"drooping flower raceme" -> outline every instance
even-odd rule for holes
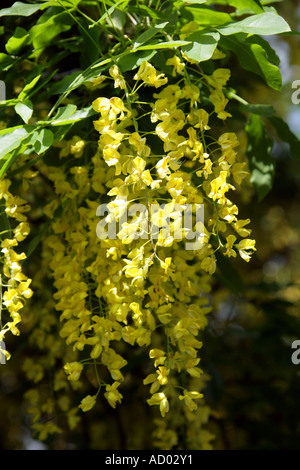
[[[233,258],[239,256],[248,263],[255,248],[255,241],[250,238],[249,219],[239,219],[239,210],[230,196],[248,175],[247,165],[238,152],[238,138],[234,132],[215,132],[214,123],[217,119],[219,130],[229,116],[224,90],[231,73],[225,69],[216,69],[212,75],[202,75],[200,80],[191,82],[185,73],[186,59],[173,56],[167,63],[173,70],[170,78],[147,62],[143,62],[131,79],[127,79],[115,64],[108,71],[113,82],[111,95],[97,97],[92,104],[96,116],[93,123],[98,144],[88,164],[81,163],[88,144],[78,134],[57,144],[62,165],[53,167],[39,161],[38,168],[54,187],[55,199],[45,207],[45,215],[49,217],[51,230],[43,243],[43,256],[50,270],[55,291],[49,302],[51,313],[43,317],[38,335],[33,335],[32,342],[42,350],[41,337],[50,333],[52,327],[59,330],[59,339],[49,354],[54,366],[63,359],[63,374],[56,373],[53,387],[58,391],[80,391],[82,399],[76,405],[64,394],[60,396],[59,407],[66,414],[70,427],[77,425],[78,413],[93,410],[102,398],[113,408],[123,404],[124,395],[130,386],[131,362],[144,362],[141,384],[146,403],[160,414],[155,416],[154,440],[161,448],[170,448],[177,443],[177,432],[182,422],[193,423],[193,432],[186,432],[189,445],[206,449],[212,436],[201,431],[208,414],[202,394],[206,378],[200,366],[201,334],[208,322],[207,316],[211,310],[209,295],[217,265],[216,251]],[[20,215],[20,225],[15,232],[15,238],[3,242],[2,253],[10,262],[4,273],[13,281],[12,288],[18,292],[5,295],[5,303],[14,315],[18,298],[30,296],[29,283],[18,271],[18,255],[13,254],[13,244],[27,234],[26,220]],[[37,433],[51,433],[50,426],[45,430],[40,425],[36,403],[41,399],[33,390],[28,394]],[[35,380],[38,385],[43,375],[44,362],[35,369]],[[204,208],[204,218],[198,221],[195,210],[198,206]],[[9,212],[13,214],[14,207],[3,186]],[[115,231],[105,233],[103,226],[115,226]],[[100,204],[106,205],[106,213],[98,213]],[[203,93],[211,105],[203,106]],[[54,410],[54,404],[49,397],[48,408]],[[33,374],[31,367],[25,366],[27,375]],[[55,319],[54,311],[59,312],[59,321]],[[188,207],[192,211],[186,219]],[[88,377],[89,387],[83,380]],[[18,207],[25,207],[19,200]]]
[[[10,191],[11,181],[7,179],[0,180],[0,199],[3,203],[7,220],[12,220],[16,222],[13,230],[8,222],[6,230],[1,231],[2,240],[0,257],[1,261],[2,269],[0,276],[0,341],[3,342],[8,331],[14,335],[19,335],[20,333],[18,325],[21,321],[21,312],[27,300],[30,299],[33,293],[30,287],[31,281],[22,271],[22,261],[27,258],[24,252],[18,252],[17,247],[28,235],[30,230],[26,215],[30,208],[26,201],[18,196],[14,196]],[[11,354],[6,350],[3,352],[9,360]]]

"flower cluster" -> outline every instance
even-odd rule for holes
[[[50,230],[42,242],[42,257],[46,274],[53,279],[54,295],[40,311],[38,333],[32,333],[31,343],[43,352],[40,362],[30,360],[23,364],[27,377],[38,385],[42,382],[47,361],[54,369],[63,360],[63,369],[56,373],[53,381],[59,409],[66,415],[70,427],[76,426],[79,411],[86,412],[102,404],[102,397],[113,409],[123,402],[131,382],[131,364],[143,362],[141,385],[146,402],[162,415],[155,422],[154,440],[160,448],[171,448],[177,443],[177,434],[184,423],[192,424],[197,436],[187,433],[187,439],[198,448],[209,448],[211,435],[203,431],[209,412],[203,401],[204,376],[200,366],[201,335],[208,322],[207,316],[211,309],[210,295],[213,275],[217,269],[216,252],[232,258],[238,255],[248,262],[255,248],[255,241],[250,238],[249,219],[240,219],[238,207],[230,200],[229,193],[239,187],[248,176],[247,165],[238,153],[238,138],[234,132],[215,132],[230,115],[226,110],[228,102],[223,91],[230,76],[228,69],[218,69],[210,76],[202,74],[199,79],[192,82],[185,72],[187,63],[175,56],[166,64],[174,67],[170,79],[148,62],[143,62],[133,77],[127,80],[116,65],[111,66],[107,80],[113,79],[113,96],[100,96],[91,103],[98,116],[94,120],[98,148],[92,149],[89,143],[76,134],[57,143],[59,165],[53,166],[41,161],[36,165],[44,179],[49,181],[55,195],[44,209],[44,214],[49,218]],[[53,398],[45,398],[34,389],[27,394],[36,429],[43,437],[60,429],[55,423],[43,425],[41,412],[37,404],[43,400],[46,415],[55,412]],[[105,203],[109,212],[105,222],[118,225],[115,237],[99,237],[98,206]],[[29,282],[14,270],[10,269],[11,286],[16,292],[14,299],[30,296]],[[23,225],[15,229],[15,238],[3,241],[2,251],[11,264],[21,259],[12,253],[12,245],[25,234],[26,222],[20,220]],[[205,217],[201,223],[192,215],[193,227],[182,226],[181,210],[203,204]],[[4,300],[12,315],[17,302],[7,295]],[[197,238],[191,249],[185,249],[192,229]],[[8,214],[13,211],[6,187],[2,192],[6,200]],[[81,394],[80,402],[74,403],[67,390]],[[20,209],[14,213],[21,213],[25,206],[22,201],[15,201]],[[209,105],[203,106],[203,96],[209,97]]]
[[[147,62],[143,62],[134,77],[137,82],[132,91],[125,94],[124,100],[118,97],[96,99],[93,103],[93,109],[101,115],[94,125],[99,134],[99,149],[111,172],[107,184],[111,198],[109,205],[112,216],[118,221],[126,210],[129,214],[132,203],[138,200],[144,202],[148,210],[122,225],[117,240],[105,240],[106,257],[115,259],[115,274],[108,284],[119,300],[118,306],[109,309],[109,317],[117,320],[121,337],[132,345],[152,345],[158,331],[161,335],[158,347],[150,349],[149,356],[154,362],[155,372],[150,373],[144,380],[144,384],[151,384],[149,405],[158,405],[163,417],[169,410],[168,394],[179,386],[178,376],[185,372],[192,377],[200,377],[198,350],[202,345],[198,335],[207,323],[206,317],[209,307],[206,294],[209,290],[209,279],[204,273],[211,275],[216,271],[215,251],[221,249],[226,256],[236,256],[237,251],[247,262],[255,248],[255,242],[247,237],[237,242],[237,236],[246,237],[251,233],[245,226],[251,221],[238,219],[238,208],[226,195],[248,175],[245,162],[238,162],[236,148],[238,144],[237,135],[227,132],[222,134],[207,144],[205,134],[210,128],[210,114],[201,105],[201,88],[187,81],[181,86],[177,84],[168,84],[168,79]],[[207,227],[203,225],[199,247],[191,253],[184,251],[181,244],[171,235],[164,237],[164,221],[173,219],[172,228],[176,226],[178,215],[175,209],[188,204],[206,204],[209,216]],[[231,115],[225,111],[227,103],[223,90],[230,76],[228,69],[217,69],[211,76],[203,76],[203,81],[210,90],[209,97],[218,119],[224,120]],[[144,86],[162,90],[153,94],[154,100],[149,110],[151,132],[141,130],[138,113],[134,107],[139,105],[138,90]],[[200,392],[184,390],[178,397],[192,410],[198,407],[193,400],[201,397]],[[156,214],[156,218],[149,220],[149,204],[159,204],[159,200],[168,200],[163,209]],[[157,137],[161,142],[160,154],[154,154],[147,138],[149,134]],[[154,241],[152,223],[156,226],[158,237]],[[181,74],[183,69],[175,67],[172,75]],[[135,236],[138,231],[148,235],[139,239]],[[178,65],[178,61],[171,60],[169,64]],[[98,321],[105,325],[104,319]]]
[[[20,197],[12,194],[10,191],[11,181],[7,179],[0,180],[0,195],[2,217],[6,217],[6,229],[1,232],[1,256],[2,272],[0,276],[0,341],[3,341],[7,332],[17,335],[21,334],[17,325],[21,322],[21,317],[20,312],[23,308],[27,300],[34,294],[30,288],[31,280],[22,272],[22,262],[26,257],[24,252],[19,253],[16,248],[28,235],[30,230],[26,215],[30,208],[26,201]],[[9,220],[15,221],[14,228],[10,227]],[[9,318],[3,323],[7,311]],[[7,357],[10,358],[10,352],[4,351]]]

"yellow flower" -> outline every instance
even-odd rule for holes
[[[122,100],[118,97],[113,97],[109,99],[104,97],[100,97],[93,101],[92,106],[95,111],[101,113],[103,117],[107,116],[111,120],[115,120],[117,117],[121,120],[125,118],[124,112],[126,112],[128,118],[131,114],[130,111],[126,109],[124,104]]]
[[[142,320],[143,316],[142,312],[140,308],[140,306],[137,302],[133,302],[129,304],[130,309],[134,312],[134,315],[132,317],[135,323],[140,325],[142,324]]]
[[[143,384],[146,385],[151,383],[150,393],[152,394],[158,391],[160,387],[160,384],[158,380],[157,374],[153,373],[151,374],[150,374],[143,380]]]
[[[76,159],[77,158],[80,158],[82,155],[83,151],[85,147],[85,141],[83,140],[78,136],[73,136],[70,142],[70,153],[74,155]]]
[[[177,73],[178,74],[182,74],[182,72],[185,66],[185,64],[180,61],[179,57],[175,55],[167,60],[166,65],[174,66],[173,67],[172,76],[175,77]]]
[[[114,87],[117,88],[119,87],[120,88],[124,90],[126,87],[126,83],[123,76],[120,73],[119,69],[117,65],[113,65],[109,70],[109,73],[114,80]]]
[[[113,385],[107,385],[106,387],[106,391],[104,394],[105,397],[109,403],[113,408],[115,408],[118,401],[120,404],[123,397],[117,389],[120,384],[120,382],[114,382]]]
[[[164,385],[168,383],[168,376],[170,371],[165,367],[164,366],[160,366],[161,367],[158,367],[157,375],[158,373],[157,379],[160,385]]]
[[[225,86],[229,79],[231,75],[231,71],[228,69],[220,68],[215,70],[211,76],[206,76],[206,79],[209,85],[213,86],[215,88],[219,89]]]
[[[194,21],[190,21],[182,27],[180,31],[181,31],[180,38],[182,40],[184,40],[190,33],[195,32],[199,30],[199,26],[198,22]]]
[[[154,393],[151,398],[147,400],[147,403],[151,406],[155,405],[159,405],[162,417],[164,417],[169,410],[169,403],[167,398],[163,392],[159,392],[161,393]]]
[[[230,149],[232,149],[238,146],[239,146],[239,142],[237,136],[234,132],[228,132],[224,133],[219,137],[218,142],[221,147],[223,152],[225,152]]]
[[[117,117],[122,120],[125,116],[124,112],[126,112],[128,118],[131,114],[131,112],[127,109],[126,109],[124,104],[122,100],[117,97],[113,97],[109,100],[110,102],[111,109],[110,114],[110,119],[114,119]]]
[[[231,170],[233,177],[236,183],[240,185],[243,179],[247,177],[249,175],[248,171],[245,170],[245,167],[247,167],[247,165],[244,161],[243,163],[238,163],[234,164]]]
[[[15,239],[19,242],[23,241],[28,235],[30,231],[30,228],[28,223],[26,222],[20,222],[20,224],[15,227],[13,231],[14,231]]]
[[[232,189],[236,189],[231,185],[226,182],[227,175],[227,171],[221,171],[219,176],[213,180],[211,182],[211,190],[208,195],[208,197],[212,198],[214,201],[218,200],[220,204],[225,203],[226,201],[225,193],[229,190]]]
[[[134,76],[134,80],[141,80],[146,84],[144,85],[153,86],[156,88],[158,88],[163,85],[167,83],[168,80],[163,73],[157,75],[157,71],[156,70],[151,64],[146,61],[144,61],[141,65],[138,71]]]
[[[193,126],[196,128],[199,128],[201,131],[210,129],[210,126],[208,126],[209,116],[209,114],[202,108],[195,111],[195,115],[197,119],[197,123]]]
[[[122,369],[127,363],[127,361],[120,355],[115,352],[112,348],[108,348],[108,350],[103,352],[101,357],[102,361],[103,364],[106,365],[114,381],[122,381],[125,379],[120,371],[121,367]]]
[[[255,251],[255,240],[248,239],[244,239],[239,242],[238,247],[239,253],[242,258],[247,262],[249,262],[252,252]]]
[[[201,264],[201,268],[205,271],[209,273],[211,276],[216,270],[216,260],[214,256],[210,257],[206,257],[202,260]]]
[[[224,255],[231,257],[231,256],[236,257],[236,253],[233,247],[234,242],[235,244],[236,238],[234,235],[230,235],[226,238],[227,242],[225,246],[226,248],[226,252],[224,252]]]
[[[190,391],[184,390],[184,391],[183,395],[180,395],[179,398],[180,400],[184,400],[185,403],[191,411],[193,411],[197,409],[199,407],[197,405],[193,400],[202,398],[203,396],[204,395],[196,391]]]
[[[172,317],[172,315],[170,311],[172,307],[172,305],[170,304],[164,304],[166,305],[162,305],[156,310],[156,314],[158,318],[161,323],[165,324],[169,323]]]
[[[93,101],[92,106],[94,110],[95,111],[100,113],[103,115],[105,115],[109,113],[110,107],[110,101],[108,98],[100,97]]]
[[[165,364],[164,363],[166,359],[165,353],[163,350],[155,349],[151,349],[149,355],[150,358],[155,359],[154,365],[156,367],[161,364]]]
[[[220,218],[225,220],[230,223],[234,222],[236,221],[236,217],[238,214],[238,208],[237,206],[232,204],[233,205],[227,206],[222,206],[219,212],[219,216]]]
[[[226,99],[222,90],[218,88],[211,93],[209,97],[211,101],[215,108],[215,111],[219,119],[224,120],[226,120],[227,117],[231,117],[231,114],[225,111],[225,108],[228,103],[228,99]]]
[[[141,137],[138,132],[133,132],[129,137],[129,144],[136,148],[138,157],[139,156],[143,155],[145,156],[149,156],[150,152],[150,148],[146,144],[146,138],[141,138]]]
[[[87,395],[81,402],[79,406],[79,408],[81,408],[83,412],[86,412],[90,410],[95,406],[96,400],[96,395],[92,396],[91,395]]]
[[[164,260],[166,261],[160,260],[160,265],[165,272],[169,272],[170,270],[170,266],[172,261],[172,257],[168,257]],[[169,236],[166,240],[165,238],[162,244],[164,246],[170,246],[172,245],[174,240],[172,236]]]
[[[102,76],[97,77],[93,78],[90,82],[93,87],[96,87],[100,85],[105,81],[107,77],[102,75]]]
[[[152,186],[154,182],[152,177],[150,173],[150,170],[144,170],[141,176],[143,182],[148,186]]]
[[[118,164],[120,159],[120,156],[119,152],[112,146],[108,145],[104,148],[103,153],[103,157],[106,162],[108,166],[116,165]]]
[[[226,54],[221,51],[220,50],[216,48],[213,54],[212,59],[212,60],[216,60],[221,59],[226,57]]]
[[[77,426],[80,420],[80,418],[77,414],[77,408],[74,408],[70,410],[67,415],[68,423],[69,426],[71,430],[75,429]]]
[[[200,90],[199,90],[198,86],[194,85],[186,85],[183,89],[182,91],[185,98],[190,100],[191,104],[192,107],[195,103],[200,102],[200,97],[199,99],[200,94]]]
[[[81,373],[83,369],[83,365],[81,363],[77,362],[73,362],[69,363],[66,363],[64,367],[64,369],[68,375],[68,380],[72,381],[76,381],[79,380]]]
[[[6,239],[1,242],[1,244],[2,250],[0,250],[4,253],[9,252],[9,250],[7,250],[13,246],[17,246],[18,245],[17,240],[13,239]]]
[[[247,220],[240,220],[234,223],[233,226],[236,232],[242,237],[244,237],[249,236],[252,230],[251,229],[247,229],[246,230],[245,225],[248,225],[250,223],[250,219],[245,219]]]

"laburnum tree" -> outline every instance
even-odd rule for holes
[[[210,378],[200,359],[206,345],[202,337],[214,307],[214,286],[220,269],[226,279],[226,264],[251,263],[260,239],[254,240],[246,204],[262,199],[271,191],[275,172],[272,150],[274,135],[288,143],[296,156],[300,143],[272,106],[259,102],[250,103],[240,95],[240,72],[278,93],[282,84],[278,58],[267,37],[293,34],[287,22],[268,1],[211,1],[61,0],[17,2],[0,10],[3,49],[0,54],[1,77],[7,92],[0,103],[1,323],[2,358],[1,375],[10,372],[23,381],[20,416],[25,416],[34,437],[54,449],[70,445],[76,448],[119,449],[213,449],[214,435],[210,427],[210,418],[217,419],[214,410],[207,404],[206,391]],[[188,249],[191,232],[182,222],[182,213],[187,207],[204,206],[203,222],[193,221],[197,240]],[[103,236],[99,229],[101,223],[117,223],[116,237]],[[98,210],[105,205],[109,212],[101,220]]]

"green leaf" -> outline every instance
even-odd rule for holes
[[[258,44],[251,44],[250,47],[253,54],[257,63],[260,68],[260,74],[265,80],[267,84],[271,87],[276,90],[281,90],[282,86],[282,77],[280,69],[275,65],[270,62],[267,57],[266,51],[263,47]]]
[[[282,2],[284,0],[260,0],[261,4],[264,5],[268,5],[270,4]]]
[[[59,0],[59,5],[68,8],[70,8],[70,5],[76,6],[83,0]],[[58,4],[58,0],[46,0],[46,3],[45,3],[43,8],[41,9],[47,8],[51,6],[55,6],[55,8]]]
[[[35,77],[26,85],[18,96],[18,99],[22,101],[23,101],[28,97],[31,90],[34,89],[35,86],[41,77],[41,75],[38,75]]]
[[[55,119],[51,123],[52,126],[63,125],[68,125],[87,118],[92,116],[96,114],[92,107],[93,106],[89,106],[80,110],[78,110],[73,113],[68,117],[65,116],[60,118],[59,120]]]
[[[246,43],[249,44],[257,44],[261,46],[265,51],[267,59],[273,64],[277,66],[281,65],[280,64],[280,59],[276,52],[271,46],[269,42],[262,37],[258,35],[251,35],[246,37]],[[239,35],[240,38],[243,35]]]
[[[135,6],[134,3],[131,7],[131,12],[139,15],[148,16],[153,19],[153,20],[158,21],[165,19],[165,15],[163,15],[159,12],[155,10],[152,8],[150,8],[145,5],[140,4],[137,6]],[[163,18],[161,17],[164,16]]]
[[[263,9],[259,1],[257,0],[212,0],[207,3],[212,4],[217,4],[228,5],[232,6],[236,8],[237,13],[253,12],[254,13],[263,13]]]
[[[141,51],[137,52],[129,53],[122,57],[116,60],[116,62],[122,72],[124,73],[124,72],[133,70],[141,65],[143,61],[148,61],[158,52],[155,50],[152,50],[148,51]]]
[[[154,27],[148,29],[138,36],[134,43],[134,49],[143,44],[149,40],[153,37],[159,32],[163,29],[164,29],[168,22],[164,22],[159,24]]]
[[[42,52],[45,47],[50,46],[53,40],[61,33],[69,30],[74,22],[73,18],[65,12],[61,12],[57,14],[53,14],[50,8],[40,17],[38,23],[29,29],[29,34],[35,50],[35,53],[38,55]]]
[[[270,117],[275,115],[277,113],[276,112],[273,106],[269,105],[259,104],[250,104],[250,103],[246,105],[241,103],[240,108],[243,109],[248,112],[266,117]]]
[[[258,197],[259,202],[268,194],[272,187],[274,178],[275,168],[274,160],[271,155],[272,145],[273,147],[273,141],[266,132],[264,124],[259,115],[251,115],[251,116],[246,127],[246,131],[248,139],[247,155],[249,159],[249,163],[251,174],[251,180],[256,190]]]
[[[0,135],[0,159],[1,159],[6,156],[5,155],[9,153],[20,145],[23,140],[27,138],[29,134],[28,133],[24,127],[18,127],[11,131],[10,129],[5,129],[6,133]]]
[[[290,151],[294,159],[300,159],[300,141],[294,133],[290,129],[288,125],[284,120],[277,116],[269,116],[269,121],[274,127],[280,140],[289,144],[290,147]]]
[[[171,49],[175,47],[179,47],[184,46],[191,43],[192,42],[188,41],[179,40],[177,41],[170,41],[157,43],[155,44],[143,45],[134,50],[136,51],[141,50],[166,49]]]
[[[23,141],[20,146],[9,153],[1,160],[0,161],[0,179],[3,178],[10,166],[14,164],[17,159],[27,150],[28,146],[28,143],[26,138],[23,144]]]
[[[183,3],[196,4],[200,4],[207,3],[207,0],[182,0],[185,2]]]
[[[218,27],[221,25],[228,23],[232,20],[231,16],[227,13],[217,11],[211,8],[207,8],[200,5],[198,6],[186,6],[182,8],[181,12],[183,17],[184,17],[190,21],[192,20],[197,21],[199,25],[204,26],[208,25]]]
[[[101,28],[96,28],[93,30],[89,31],[89,23],[85,18],[78,20],[77,18],[78,25],[80,25],[81,40],[78,46],[81,53],[81,64],[88,66],[89,64],[94,62],[98,59],[101,54],[101,40],[100,42]]]
[[[33,111],[33,106],[31,101],[30,100],[26,100],[26,101],[16,103],[15,108],[14,108],[16,112],[22,119],[27,125],[28,123],[28,122],[32,115]]]
[[[76,105],[68,104],[67,106],[59,108],[56,115],[51,120],[45,121],[40,121],[37,123],[41,125],[44,124],[50,124],[53,126],[64,126],[72,124],[76,122],[90,117],[96,114],[91,106],[77,110]]]
[[[63,94],[63,93],[71,91],[75,89],[81,85],[86,81],[90,79],[91,78],[87,78],[83,75],[82,71],[75,71],[66,76],[61,80],[58,82],[53,84],[50,88],[50,94]],[[94,76],[99,76],[99,72],[94,72]]]
[[[24,46],[28,44],[30,39],[29,34],[24,28],[18,27],[17,27],[13,35],[13,36],[10,37],[5,46],[6,50],[9,54],[16,55],[22,48]]]
[[[40,154],[45,152],[52,145],[54,140],[54,135],[49,129],[43,128],[35,132],[34,133],[33,135],[30,143],[32,143],[37,154],[40,155]]]
[[[279,15],[271,12],[261,13],[262,14],[252,15],[242,20],[237,22],[232,22],[228,25],[216,28],[221,34],[226,36],[242,32],[247,34],[270,35],[278,34],[286,32],[291,30],[289,24]]]
[[[45,5],[43,3],[35,4],[31,4],[20,2],[16,2],[9,8],[1,9],[0,12],[0,17],[5,16],[26,16],[26,17],[30,16],[36,12],[42,7]]]
[[[0,71],[7,71],[11,66],[15,64],[15,59],[4,53],[0,53]]]
[[[13,128],[7,128],[0,132],[0,179],[2,178],[7,170],[16,159],[18,155],[21,155],[26,149],[28,144],[27,140],[32,130],[32,126],[27,126],[21,127],[20,126]]]
[[[72,126],[72,122],[71,124],[60,126],[53,127],[52,131],[54,135],[54,143],[61,142],[59,141],[63,140],[70,130],[71,130]]]
[[[282,33],[282,36],[298,36],[300,35],[300,31],[294,30],[292,29],[291,31],[284,33]]]
[[[52,125],[59,124],[60,124],[67,120],[74,114],[77,109],[77,106],[72,104],[68,104],[67,106],[62,107],[58,109],[57,113],[51,121],[50,121]]]
[[[274,60],[274,56],[270,54],[270,46],[268,47],[257,43],[256,41],[257,35],[248,38],[245,34],[237,34],[232,36],[222,37],[220,40],[220,46],[235,53],[240,63],[241,67],[258,75],[263,78],[267,85],[276,90],[280,90],[282,85],[282,78],[280,70],[277,66],[270,62],[270,58]]]
[[[192,42],[190,44],[182,47],[182,51],[191,59],[196,60],[199,62],[209,60],[212,56],[217,46],[220,37],[219,33],[215,33],[211,32],[204,33],[199,31],[193,33],[185,39]]]

